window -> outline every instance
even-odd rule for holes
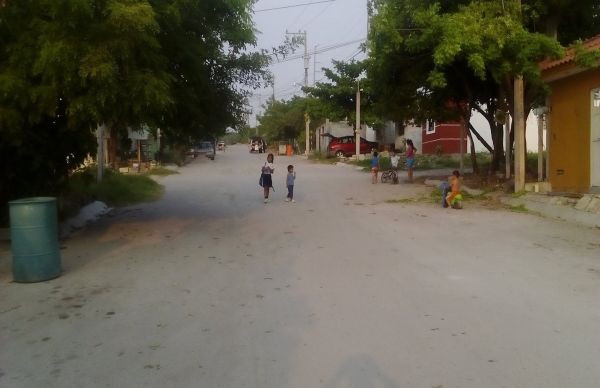
[[[594,90],[593,93],[593,107],[596,108],[600,108],[600,90]]]
[[[436,130],[436,124],[434,120],[433,120],[430,119],[426,121],[425,130],[426,134],[434,134]]]

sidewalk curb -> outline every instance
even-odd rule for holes
[[[594,213],[588,211],[578,210],[576,207],[579,200],[565,197],[552,197],[540,194],[529,193],[520,197],[512,197],[504,196],[500,197],[501,203],[511,206],[523,206],[528,210],[534,211],[551,218],[562,220],[569,222],[576,223],[586,226],[600,228],[600,214]]]

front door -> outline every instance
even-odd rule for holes
[[[590,159],[591,185],[593,190],[595,191],[600,188],[600,88],[596,89],[593,89],[591,93],[591,133],[590,131],[591,138]]]

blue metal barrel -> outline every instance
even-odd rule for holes
[[[9,202],[11,246],[13,256],[12,269],[14,282],[36,282],[48,280],[60,276],[61,268],[60,248],[58,241],[58,227],[56,198],[50,197],[36,197],[21,199]]]

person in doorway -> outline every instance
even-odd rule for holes
[[[450,189],[450,193],[447,194],[446,199],[446,204],[451,207],[455,209],[461,209],[462,207],[461,200],[462,202],[462,196],[460,192],[460,174],[458,170],[454,170],[452,174],[449,178]]]
[[[274,160],[274,156],[270,153],[267,157],[267,162],[265,162],[261,170],[261,185],[264,191],[264,203],[268,203],[269,199],[269,191],[273,188],[272,181],[272,175],[274,172],[274,166],[273,164]]]
[[[414,146],[413,142],[411,139],[407,139],[406,142],[406,152],[405,150],[406,158],[406,164],[408,176],[408,182],[411,183],[413,182],[413,171],[415,163],[415,154],[417,150]]]
[[[371,159],[371,168],[372,180],[372,184],[376,184],[378,180],[379,163],[379,159],[378,152],[374,150],[373,156]]]
[[[288,191],[287,197],[286,198],[286,202],[290,202],[295,203],[295,201],[293,197],[294,187],[296,177],[296,173],[294,170],[294,166],[289,164],[287,168],[288,172],[286,178],[286,184]]]

